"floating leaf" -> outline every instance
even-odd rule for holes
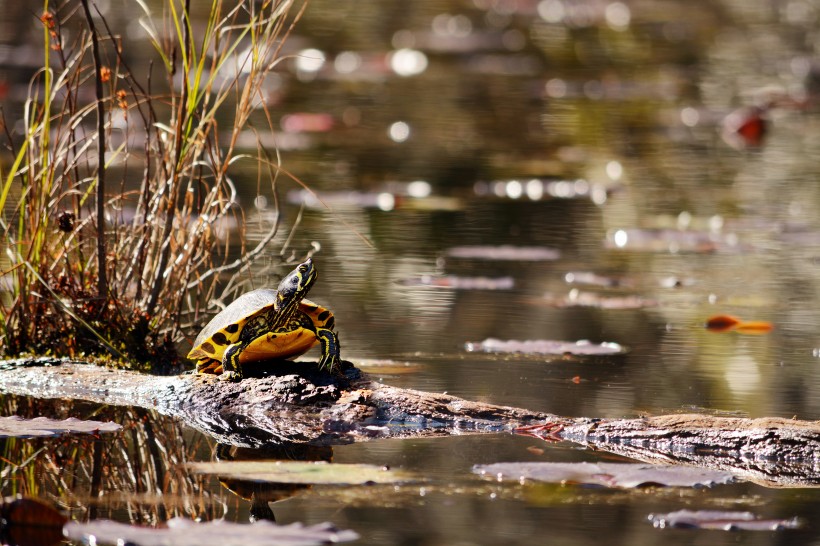
[[[768,333],[772,331],[774,327],[772,323],[767,321],[744,321],[736,317],[729,315],[716,315],[708,319],[705,326],[707,330],[718,333],[733,331],[744,334],[760,335]]]
[[[720,315],[716,315],[708,318],[705,325],[706,329],[715,332],[723,332],[731,330],[741,322],[741,320],[731,315],[722,314]]]
[[[62,420],[55,420],[42,417],[31,419],[24,419],[18,416],[0,417],[0,437],[37,437],[56,436],[69,433],[78,433],[95,434],[107,432],[115,432],[121,429],[121,425],[111,422],[103,422],[90,420],[86,421],[73,418]]]
[[[591,183],[585,179],[563,180],[555,180],[532,178],[525,180],[514,179],[508,180],[497,180],[490,182],[477,182],[474,186],[474,192],[476,196],[518,200],[525,197],[532,201],[536,201],[548,199],[567,199],[588,198],[600,206],[606,202],[608,195],[608,187],[599,184]]]
[[[720,251],[732,251],[736,252],[742,250],[735,235],[704,231],[669,229],[635,229],[619,229],[611,230],[607,235],[605,246],[609,248],[643,252],[700,253],[708,253]]]
[[[735,327],[735,331],[743,334],[760,335],[769,333],[774,329],[774,325],[770,322],[766,321],[744,321]]]
[[[281,120],[281,126],[286,133],[295,133],[308,132],[321,133],[330,131],[333,127],[335,122],[333,116],[327,113],[318,113],[297,112],[284,115]]]
[[[492,337],[480,342],[469,342],[465,344],[465,349],[470,352],[540,354],[559,355],[569,354],[578,355],[607,355],[622,354],[627,351],[623,346],[616,343],[606,342],[596,344],[586,340],[573,342],[550,340],[499,340]]]
[[[208,462],[192,463],[187,466],[194,472],[202,474],[215,474],[223,477],[271,483],[342,485],[357,485],[395,483],[409,481],[413,478],[409,474],[372,465],[362,464],[337,464],[322,462],[283,461],[227,461],[223,462]]]
[[[354,363],[357,367],[370,374],[387,375],[403,375],[417,373],[424,367],[421,364],[412,362],[402,361],[398,361],[387,359],[356,359]]]
[[[699,511],[681,510],[665,514],[650,514],[648,518],[656,528],[682,528],[720,530],[726,530],[773,531],[787,529],[795,529],[801,527],[801,522],[797,517],[785,520],[761,519],[756,515],[750,512],[732,511],[721,511],[703,510]]]
[[[351,191],[322,192],[316,193],[306,190],[297,190],[288,193],[287,198],[290,203],[297,204],[303,204],[307,207],[319,210],[327,210],[327,207],[343,207],[369,209],[378,209],[384,211],[391,211],[395,209],[402,209],[432,211],[442,210],[451,211],[461,210],[464,204],[460,199],[453,197],[429,195],[414,195],[407,192],[405,187],[395,187],[391,185],[380,191],[367,192]],[[412,183],[404,186],[412,186]]]
[[[35,545],[40,546],[55,545],[61,543],[63,539],[63,526],[67,522],[67,518],[48,503],[32,498],[15,498],[11,499],[5,499],[0,507],[0,517],[3,523],[3,536],[6,543],[22,546]]]
[[[502,245],[500,246],[476,245],[474,246],[460,246],[451,248],[446,251],[446,255],[450,257],[469,259],[513,261],[552,261],[560,258],[560,252],[555,249],[543,247]]]
[[[588,307],[604,309],[638,309],[658,306],[658,301],[633,295],[617,296],[608,296],[590,292],[583,292],[573,288],[566,297],[553,297],[547,296],[547,302],[551,305],[558,307]]]
[[[403,279],[400,283],[407,286],[426,286],[438,288],[444,288],[466,290],[508,290],[514,288],[514,279],[508,276],[492,278],[488,277],[463,277],[451,275],[444,276],[426,275],[418,277]]]
[[[350,530],[338,530],[329,523],[308,526],[298,523],[279,525],[266,521],[261,521],[251,524],[239,524],[222,521],[199,523],[181,518],[173,518],[167,522],[167,528],[154,528],[133,526],[108,520],[96,520],[86,523],[70,522],[63,528],[66,538],[87,543],[130,544],[141,546],[171,546],[195,544],[199,546],[224,546],[228,544],[240,544],[250,546],[276,544],[280,546],[304,546],[351,541],[359,538],[358,534]]]
[[[325,210],[329,207],[372,208],[383,210],[394,210],[396,203],[396,196],[390,192],[373,192],[343,191],[315,193],[307,190],[296,190],[288,193],[287,198],[290,203],[297,204],[303,204],[310,209]]]
[[[738,150],[761,147],[769,130],[770,121],[768,117],[768,107],[754,106],[742,107],[730,113],[723,121],[721,135],[724,141],[732,147]]]
[[[501,480],[530,480],[553,483],[573,483],[614,488],[633,488],[652,485],[682,487],[701,487],[734,482],[734,477],[731,473],[723,471],[673,465],[661,466],[646,464],[600,463],[566,463],[530,462],[528,463],[498,463],[486,465],[478,465],[473,468],[474,472]]]
[[[605,288],[610,288],[631,287],[635,285],[633,281],[629,279],[601,275],[591,272],[575,271],[577,272],[569,272],[565,274],[564,279],[567,284],[573,284],[589,286],[595,286]]]

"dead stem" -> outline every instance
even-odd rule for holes
[[[88,0],[81,0],[91,38],[92,48],[95,70],[95,84],[97,119],[97,139],[98,157],[96,197],[97,235],[97,258],[98,266],[97,279],[98,297],[102,300],[107,299],[108,293],[107,268],[106,261],[107,255],[105,233],[105,154],[106,150],[105,127],[105,110],[103,100],[103,85],[102,67],[98,36],[89,7]]]
[[[178,106],[176,119],[173,168],[170,187],[167,198],[168,203],[165,220],[165,227],[161,238],[162,244],[161,253],[154,280],[152,284],[150,297],[146,309],[147,315],[153,315],[164,283],[165,273],[171,250],[171,231],[173,227],[177,204],[181,173],[180,166],[180,160],[182,155],[183,137],[188,119],[193,113],[188,111],[189,83],[188,64],[192,50],[191,43],[189,13],[190,15],[190,0],[185,0],[182,17],[183,35],[181,46],[183,50],[182,90]]]

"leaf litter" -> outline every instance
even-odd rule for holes
[[[663,466],[647,464],[615,463],[598,463],[520,462],[518,463],[500,463],[473,466],[473,471],[483,476],[492,477],[500,481],[519,481],[528,480],[552,483],[566,483],[613,488],[633,488],[651,486],[686,487],[707,487],[735,482],[735,477],[729,472],[724,471],[674,465]]]

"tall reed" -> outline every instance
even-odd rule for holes
[[[123,39],[91,0],[44,1],[41,15],[43,66],[32,78],[23,111],[24,134],[7,134],[11,158],[0,166],[0,228],[6,252],[0,301],[0,350],[8,356],[31,352],[70,355],[112,354],[133,361],[172,362],[186,322],[214,293],[218,283],[244,271],[276,236],[278,220],[256,246],[230,249],[225,226],[243,219],[233,178],[234,170],[253,168],[260,179],[270,179],[272,192],[281,169],[277,156],[261,148],[240,151],[237,144],[242,131],[273,130],[272,118],[262,93],[264,83],[281,58],[281,47],[305,6],[294,6],[294,0],[214,0],[207,6],[195,4],[200,21],[191,21],[191,0],[137,1],[142,12],[140,24],[152,49],[150,59],[132,68],[134,42]]]

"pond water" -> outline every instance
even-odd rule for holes
[[[806,0],[691,2],[496,0],[358,3],[347,0],[312,0],[289,43],[290,53],[325,62],[284,63],[275,111],[282,116],[281,152],[285,166],[318,193],[321,203],[292,182],[279,183],[285,226],[300,220],[289,247],[300,254],[317,242],[320,279],[310,297],[333,309],[344,355],[384,383],[569,416],[622,417],[693,411],[820,420],[820,145],[817,98],[820,3]],[[712,488],[623,491],[481,481],[471,472],[475,464],[514,461],[592,461],[621,459],[570,445],[504,434],[411,440],[383,440],[338,446],[318,458],[418,470],[431,480],[422,487],[321,487],[290,491],[270,507],[278,523],[328,521],[361,534],[361,544],[599,544],[604,536],[609,544],[818,542],[820,496],[812,489],[775,489],[747,483]],[[37,411],[153,424],[154,432],[133,429],[106,448],[169,468],[132,471],[154,485],[105,478],[100,497],[89,494],[88,462],[59,484],[59,461],[47,461],[30,477],[25,467],[6,469],[4,495],[36,486],[81,519],[96,515],[140,523],[157,521],[171,513],[246,522],[254,505],[217,481],[189,476],[181,463],[215,458],[213,441],[152,414],[56,404]],[[766,518],[803,518],[802,530],[758,533],[655,529],[647,516],[682,509],[746,509]],[[615,342],[626,349],[617,356],[500,355],[466,351],[467,344],[489,339]],[[91,453],[83,440],[6,440],[5,459],[14,462],[53,451]],[[703,327],[709,317],[726,314],[764,323],[763,327],[716,332]],[[744,115],[762,114],[763,139],[747,125],[742,135],[725,118],[745,106]],[[241,202],[254,235],[256,180],[246,180]],[[284,270],[269,271],[270,257],[261,259],[254,285],[275,284]],[[25,413],[34,401],[8,398],[7,411]],[[243,453],[236,458],[268,458],[270,453]]]

